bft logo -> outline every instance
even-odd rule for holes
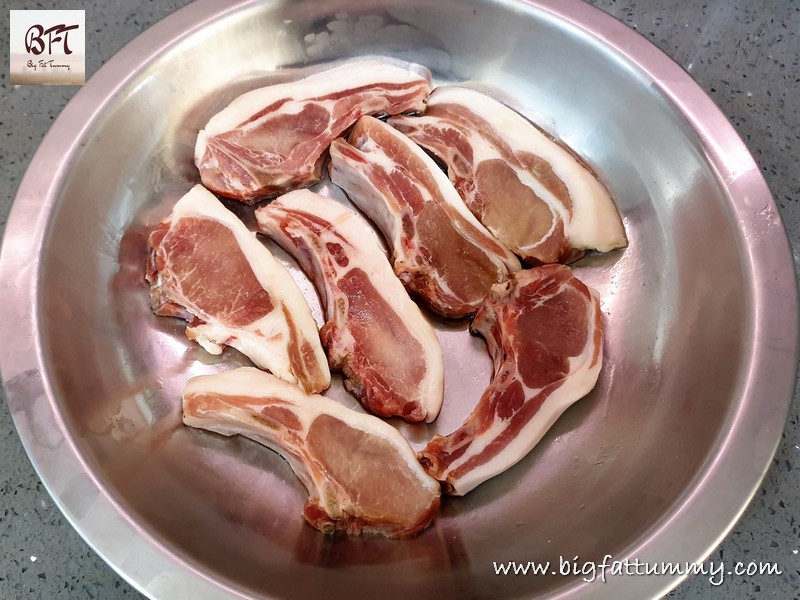
[[[79,25],[73,25],[59,24],[45,30],[43,26],[39,24],[35,24],[28,29],[25,38],[25,45],[27,52],[37,55],[41,55],[46,49],[49,55],[53,55],[53,43],[60,43],[63,49],[63,54],[68,55],[73,53],[68,44],[68,35],[71,30],[79,29]],[[47,46],[45,46],[45,40],[44,36],[46,36]]]
[[[11,81],[12,85],[43,84],[78,85],[85,83],[85,12],[68,10],[10,10]]]

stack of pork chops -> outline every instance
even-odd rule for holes
[[[303,516],[320,531],[407,537],[427,528],[439,507],[441,492],[461,496],[527,455],[563,411],[594,388],[602,362],[602,324],[598,295],[564,266],[592,250],[606,252],[628,244],[621,220],[610,194],[577,155],[499,101],[468,87],[441,86],[431,91],[429,71],[420,66],[375,59],[346,63],[299,80],[249,91],[213,117],[198,135],[194,156],[202,181],[177,202],[170,216],[151,231],[147,273],[154,313],[188,320],[186,335],[214,355],[231,345],[257,365],[190,379],[183,394],[184,423],[222,434],[247,436],[282,454],[309,491]],[[398,417],[410,423],[435,421],[443,403],[444,362],[439,342],[424,311],[449,319],[471,319],[470,330],[484,337],[495,367],[493,379],[463,424],[448,436],[436,435],[418,455],[386,417]],[[318,330],[306,300],[287,271],[215,194],[250,205],[267,200],[254,210],[258,231],[291,253],[316,286],[324,303],[325,325]],[[330,369],[343,373],[345,387],[369,414],[351,410],[319,394],[331,385]],[[359,210],[305,189],[328,175]],[[377,230],[390,250],[387,258]]]

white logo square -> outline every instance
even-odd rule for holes
[[[10,10],[10,83],[14,85],[46,84],[63,85],[82,85],[85,81],[85,10]]]

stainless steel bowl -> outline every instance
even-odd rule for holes
[[[643,563],[701,561],[723,537],[747,505],[770,462],[786,419],[797,361],[797,299],[789,247],[770,193],[745,147],[723,115],[684,72],[648,42],[601,12],[576,1],[448,0],[338,0],[220,4],[209,0],[190,5],[144,33],[100,70],[62,113],[38,151],[19,190],[6,231],[0,264],[0,298],[5,314],[0,364],[9,403],[20,435],[44,483],[74,526],[106,560],[145,595],[159,599],[352,597],[416,598],[651,598],[678,584],[680,576],[617,576],[587,584],[582,576],[496,576],[493,564],[507,561],[572,562],[635,559]],[[567,412],[534,452],[512,469],[461,499],[448,499],[432,529],[409,541],[323,536],[303,523],[299,512],[305,492],[283,460],[254,444],[181,427],[179,393],[188,376],[246,362],[230,350],[217,360],[187,342],[180,322],[151,316],[143,274],[146,233],[198,178],[191,159],[196,131],[235,95],[260,84],[296,74],[292,69],[365,54],[388,55],[427,64],[440,82],[471,81],[491,88],[585,156],[616,196],[630,239],[629,249],[580,262],[580,275],[602,293],[607,332],[605,365],[597,389]],[[467,335],[464,326],[438,325],[447,358],[446,407],[436,425],[402,430],[416,444],[459,423],[488,381],[490,364],[481,340]],[[314,291],[283,254],[314,303]],[[335,387],[331,394],[352,406],[355,402]]]

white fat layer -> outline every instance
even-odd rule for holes
[[[397,216],[397,207],[390,206],[389,202],[376,202],[371,200],[377,192],[375,187],[363,169],[356,168],[339,150],[340,146],[350,146],[343,138],[338,138],[330,147],[330,177],[332,182],[347,192],[348,196],[380,229],[392,248],[397,249],[401,248],[402,230],[401,221]],[[376,157],[376,161],[387,158],[384,153]],[[394,169],[394,164],[382,165],[389,170]]]
[[[428,106],[455,104],[471,111],[487,122],[517,151],[526,151],[536,155],[548,162],[555,173],[566,185],[573,203],[573,216],[571,220],[564,219],[566,235],[575,248],[606,251],[625,246],[627,241],[619,214],[609,193],[590,171],[567,150],[549,138],[523,117],[503,104],[478,91],[456,86],[443,86],[435,89],[429,98]],[[555,199],[539,184],[535,188],[526,178],[524,182],[549,204]],[[545,195],[539,191],[544,189]]]
[[[543,200],[560,219],[564,223],[570,223],[570,217],[563,203],[553,194],[536,178],[528,171],[515,169],[516,174],[522,183],[533,191],[539,198]],[[470,145],[473,150],[473,159],[476,165],[485,160],[502,159],[501,155],[494,146],[490,144],[476,130],[469,133]],[[553,219],[550,228],[542,238],[531,244],[518,248],[519,253],[523,255],[527,254],[553,235],[557,225],[557,220]],[[503,231],[490,229],[501,240]]]
[[[532,189],[537,196],[542,199],[563,222],[567,222],[570,218],[565,206],[531,174],[526,171],[515,169],[515,172],[523,184]],[[476,165],[487,160],[504,160],[502,155],[495,146],[491,144],[477,131],[471,131],[467,133],[472,153],[471,161]],[[444,125],[439,118],[422,116],[418,117],[396,116],[389,120],[390,124],[401,123],[406,127],[422,130],[426,126],[438,128]],[[557,225],[557,220],[553,219],[549,229],[541,238],[523,246],[509,247],[512,251],[523,256],[527,255],[551,236]],[[487,229],[503,243],[505,235],[502,227],[486,225]],[[457,152],[455,148],[448,148],[453,153]]]
[[[466,236],[473,239],[476,237],[483,238],[479,246],[486,248],[492,248],[492,254],[497,256],[505,265],[510,273],[520,269],[519,262],[493,234],[481,224],[468,208],[448,177],[427,153],[409,138],[382,121],[376,120],[386,132],[400,142],[415,156],[422,161],[426,168],[432,175],[447,204],[458,212],[477,231]],[[373,119],[375,117],[362,117]]]
[[[285,269],[234,214],[225,208],[213,194],[200,185],[196,185],[176,203],[171,216],[172,222],[188,216],[214,220],[226,226],[234,235],[238,246],[245,256],[260,284],[270,294],[274,307],[271,312],[243,329],[226,327],[214,320],[213,315],[197,315],[208,323],[187,330],[188,335],[196,338],[198,343],[213,355],[221,352],[220,344],[230,345],[248,356],[257,366],[267,369],[282,379],[293,383],[298,381],[292,371],[288,352],[289,326],[283,311],[284,307],[292,317],[302,339],[307,341],[313,349],[315,359],[321,372],[326,373],[326,386],[331,382],[326,358],[320,342],[317,327],[308,304],[291,276]]]
[[[204,158],[206,153],[207,141],[208,136],[205,130],[200,130],[198,133],[195,144],[194,155],[195,164],[200,165]],[[219,170],[218,160],[211,155],[208,156],[203,164],[204,167],[210,169]]]
[[[595,313],[599,310],[597,302],[592,302],[589,307],[589,322],[593,324],[588,333],[588,343],[581,354],[569,359],[569,372],[564,383],[545,400],[540,409],[509,444],[483,465],[470,470],[457,480],[451,482],[456,495],[464,495],[485,481],[509,468],[518,462],[533,449],[558,418],[567,408],[590,392],[596,384],[602,365],[602,345],[598,348],[599,354],[593,363],[595,348],[593,342],[595,332],[594,321]],[[495,415],[493,423],[488,430],[475,439],[466,453],[452,464],[442,475],[443,480],[466,461],[478,454],[506,428],[508,423]],[[523,385],[526,401],[536,395],[541,390],[533,390]],[[593,296],[597,297],[597,293],[592,289]]]
[[[251,417],[268,403],[262,402],[260,407],[256,399],[252,404],[243,407],[237,404],[228,404],[223,410],[207,411],[202,410],[202,406],[195,406],[196,412],[189,412],[189,406],[185,400],[195,393],[209,393],[202,390],[202,386],[198,386],[198,392],[188,392],[188,384],[193,381],[190,378],[183,395],[183,421],[185,425],[209,431],[226,436],[242,435],[280,454],[289,464],[292,469],[310,493],[316,498],[325,496],[319,493],[321,486],[308,468],[291,453],[294,448],[289,447],[270,430],[256,421]],[[308,431],[306,426],[303,431]],[[254,393],[251,388],[250,394]]]
[[[426,412],[426,421],[431,422],[437,417],[442,405],[444,378],[444,364],[440,345],[432,328],[394,273],[381,247],[374,230],[357,214],[339,203],[307,190],[297,190],[279,197],[267,206],[256,211],[256,216],[261,230],[272,237],[292,254],[297,249],[281,232],[281,223],[291,211],[303,211],[314,215],[332,224],[332,228],[341,238],[331,233],[323,236],[322,242],[331,241],[342,245],[349,260],[348,266],[340,269],[342,273],[358,267],[365,272],[379,295],[394,309],[410,332],[423,346],[427,371],[421,386],[419,400]],[[320,245],[306,232],[295,228],[291,234],[308,238],[310,247],[314,248]],[[330,291],[330,285],[326,282],[328,313],[337,293]],[[312,259],[319,263],[320,257],[316,256]]]
[[[494,262],[501,261],[510,273],[520,269],[519,261],[492,233],[481,224],[468,208],[449,179],[428,154],[409,138],[387,124],[370,116],[365,116],[360,119],[371,119],[374,125],[403,145],[409,152],[420,160],[433,177],[437,187],[448,208],[456,211],[474,230],[464,233],[462,227],[457,227],[467,239],[476,240],[478,246],[485,249]],[[396,231],[397,240],[393,239],[393,247],[398,249],[402,247],[399,241],[401,226],[402,210],[396,206],[387,206],[393,199],[387,198],[370,183],[368,174],[363,172],[363,167],[358,163],[351,163],[342,157],[332,157],[331,180],[343,188],[357,206],[372,218],[372,213],[377,213],[378,218],[396,222],[389,230]],[[371,141],[364,146],[364,151],[370,161],[390,172],[396,168],[396,163],[379,147]],[[358,193],[350,196],[350,182]],[[423,197],[430,199],[429,190],[423,190]],[[385,208],[377,209],[374,204],[384,204]],[[381,229],[385,231],[383,226],[376,220]],[[382,202],[376,202],[376,197],[380,198]]]
[[[346,191],[348,196],[378,227],[382,231],[393,251],[395,272],[401,274],[399,278],[404,279],[403,274],[407,268],[414,269],[416,263],[414,257],[409,255],[414,250],[406,250],[402,240],[404,234],[402,228],[402,215],[405,210],[396,203],[393,197],[382,195],[381,191],[374,185],[370,173],[358,164],[351,161],[337,151],[337,144],[347,144],[342,140],[338,140],[331,148],[331,163],[330,174],[332,182]],[[371,139],[361,146],[361,151],[368,153],[371,162],[390,172],[396,167],[394,161],[375,145]],[[443,293],[452,295],[452,291],[438,271],[432,271],[429,275]],[[420,192],[425,201],[433,201],[428,189],[422,188]],[[374,201],[377,197],[384,201]]]
[[[252,116],[275,102],[287,98],[292,101],[280,109],[284,112],[298,112],[306,101],[342,90],[383,83],[394,84],[419,83],[427,85],[428,80],[410,67],[406,68],[384,61],[370,60],[349,63],[311,75],[298,81],[273,85],[257,89],[239,96],[209,121],[205,128],[205,135],[216,135],[235,128]]]
[[[374,416],[356,412],[322,396],[305,394],[300,388],[257,369],[248,366],[216,374],[194,377],[188,381],[183,392],[184,404],[184,424],[209,430],[226,435],[241,434],[267,446],[284,456],[307,487],[309,479],[302,473],[306,470],[298,466],[276,441],[269,428],[258,424],[252,419],[252,415],[260,413],[263,408],[272,405],[271,399],[275,398],[289,403],[291,411],[302,424],[304,438],[315,419],[321,415],[329,415],[356,429],[385,440],[391,444],[423,487],[434,493],[438,493],[439,484],[427,474],[418,462],[414,451],[405,439],[394,427]],[[232,406],[223,413],[217,412],[203,414],[187,413],[186,399],[191,396],[211,394],[252,399],[244,410]]]

